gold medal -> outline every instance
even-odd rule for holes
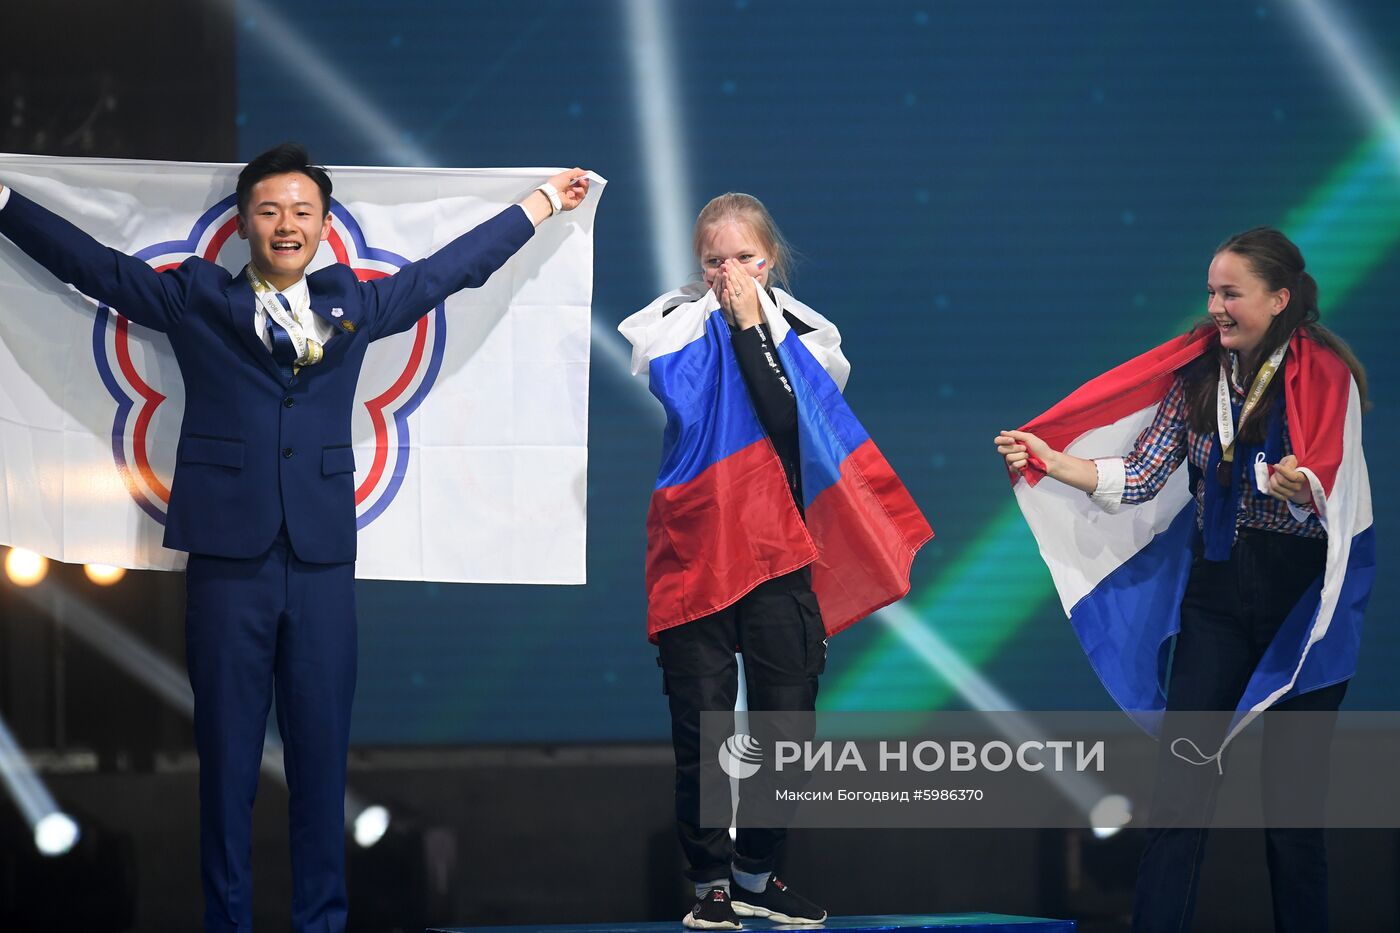
[[[293,367],[294,373],[306,366],[314,365],[322,360],[324,353],[322,344],[309,336],[309,329],[302,325],[303,316],[310,313],[306,297],[300,302],[302,314],[295,313],[288,307],[284,307],[278,298],[286,300],[250,263],[245,269],[245,274],[253,290],[255,299],[262,308],[268,319],[276,322],[289,335],[298,354]],[[353,330],[353,326],[346,325],[346,330]]]
[[[1222,456],[1216,472],[1217,481],[1223,486],[1231,486],[1232,464],[1237,433],[1237,426],[1233,418],[1228,377],[1223,363],[1219,374],[1217,393],[1217,428],[1218,440],[1222,448]],[[1238,428],[1242,428],[1246,418],[1255,410],[1270,382],[1281,365],[1289,344],[1286,340],[1261,366],[1242,406],[1238,421]]]

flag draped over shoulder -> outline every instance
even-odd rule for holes
[[[805,521],[793,502],[784,469],[756,415],[730,341],[729,329],[713,293],[697,285],[663,295],[618,327],[633,345],[633,373],[648,375],[650,388],[665,408],[667,418],[661,464],[648,515],[647,580],[650,636],[729,606],[764,581],[812,564],[813,585],[829,635],[907,594],[912,556],[933,535],[928,523],[840,394],[849,372],[836,329],[828,320],[776,288],[773,301],[759,288],[764,315],[796,398]],[[800,336],[786,323],[785,311],[815,329]]]
[[[1070,621],[1098,676],[1118,704],[1129,713],[1162,711],[1169,640],[1179,629],[1179,610],[1191,564],[1197,513],[1184,462],[1153,500],[1107,514],[1081,492],[1059,483],[1038,484],[1045,472],[1036,460],[1020,482],[1013,474],[1014,493],[1037,541]],[[1328,539],[1325,571],[1294,607],[1254,672],[1237,708],[1231,737],[1257,714],[1281,700],[1347,679],[1355,672],[1362,618],[1374,574],[1375,551],[1369,481],[1361,444],[1360,397],[1349,369],[1335,353],[1301,334],[1294,334],[1285,360],[1284,406],[1295,455],[1312,488],[1314,503]],[[1124,455],[1151,421],[1180,368],[1217,345],[1214,331],[1196,331],[1160,346],[1091,381],[1022,429],[1042,437],[1052,448],[1086,459]]]
[[[361,372],[352,415],[359,577],[460,582],[584,583],[587,408],[594,213],[603,181],[594,179],[594,194],[576,210],[541,226],[531,241],[483,286],[451,296],[407,331],[371,344]],[[25,547],[63,561],[109,563],[132,568],[178,569],[185,557],[160,545],[184,402],[183,384],[167,339],[68,289],[0,236],[0,543]],[[0,155],[0,181],[71,221],[101,242],[164,270],[197,255],[236,273],[248,262],[247,244],[236,235],[234,185],[240,166]],[[407,169],[334,167],[331,232],[308,272],[336,262],[348,264],[362,281],[392,274],[405,263],[425,256],[520,198],[557,169]],[[231,425],[236,429],[238,399],[229,399]]]

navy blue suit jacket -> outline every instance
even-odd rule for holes
[[[104,246],[73,225],[11,190],[9,201],[0,212],[0,232],[52,274],[137,323],[167,333],[184,380],[186,401],[163,541],[168,548],[230,558],[254,557],[266,551],[284,523],[296,556],[311,563],[337,563],[355,560],[356,540],[351,425],[354,391],[369,342],[405,330],[454,291],[480,285],[533,235],[534,227],[522,209],[512,205],[425,259],[406,265],[392,276],[362,283],[347,266],[337,264],[308,275],[311,309],[339,326],[320,363],[304,368],[288,382],[253,329],[254,295],[246,279],[202,258],[190,258],[176,268],[159,274],[140,260]]]

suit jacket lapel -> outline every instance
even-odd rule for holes
[[[340,293],[333,289],[323,287],[314,273],[308,280],[310,305],[312,312],[333,326],[334,334],[324,346],[327,358],[333,353],[341,353],[353,342],[352,338],[358,334],[361,322],[359,318],[359,302],[349,300],[350,296]]]
[[[251,286],[244,275],[235,275],[226,294],[231,324],[234,332],[255,360],[260,365],[281,383],[285,381],[282,374],[267,347],[255,334],[253,326],[255,300]]]

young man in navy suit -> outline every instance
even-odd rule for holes
[[[523,199],[437,251],[385,278],[363,283],[339,263],[306,276],[319,244],[329,236],[331,181],[298,144],[283,144],[250,161],[237,180],[238,233],[249,242],[251,263],[237,276],[196,256],[161,274],[141,261],[101,245],[80,230],[8,188],[0,188],[0,232],[55,276],[141,325],[167,333],[184,379],[186,399],[163,543],[190,553],[187,575],[187,662],[195,699],[195,733],[200,762],[201,858],[207,931],[251,930],[251,818],[268,713],[275,690],[290,801],[294,930],[321,933],[345,929],[347,908],[344,878],[344,790],[351,707],[356,673],[356,625],[353,588],[356,545],[351,419],[355,387],[369,342],[407,329],[455,290],[480,285],[525,243],[542,220],[580,204],[589,184],[580,168],[558,174]]]

